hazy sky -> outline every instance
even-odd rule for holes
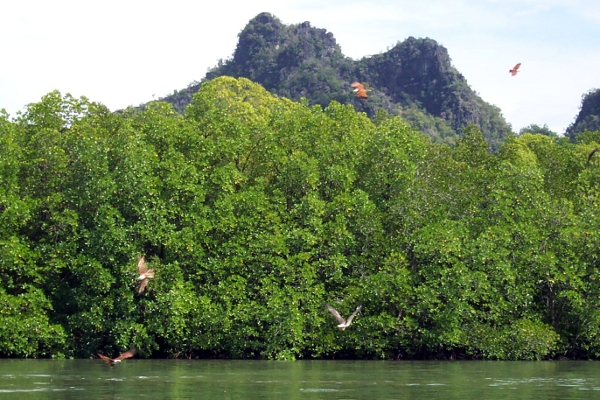
[[[171,93],[203,78],[208,68],[215,66],[218,60],[230,57],[235,49],[238,34],[251,18],[262,12],[270,12],[287,25],[309,21],[312,25],[332,32],[345,55],[355,59],[385,51],[410,36],[431,38],[447,48],[453,64],[465,77],[470,86],[486,101],[499,107],[514,131],[531,124],[546,125],[561,134],[577,115],[582,95],[591,89],[600,87],[600,2],[595,0],[322,0],[189,1],[185,0],[156,1],[110,0],[14,0],[0,2],[0,106],[14,116],[17,111],[54,89],[103,103],[113,110],[139,104]],[[523,63],[519,75],[512,78],[507,71],[517,62]]]

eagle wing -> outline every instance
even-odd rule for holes
[[[345,324],[346,322],[346,321],[339,313],[339,312],[329,305],[327,304],[325,304],[325,306],[330,313],[338,320],[340,324]]]
[[[110,358],[106,356],[99,353],[96,354],[101,358],[101,359],[107,363],[111,364],[113,363],[113,359]]]
[[[595,152],[600,151],[600,148],[596,148],[592,150],[588,156],[587,163],[589,164],[590,161]]]
[[[141,275],[147,272],[148,268],[145,261],[144,256],[138,256],[138,271],[140,275]]]
[[[362,307],[362,305],[359,305],[353,313],[349,316],[347,320],[347,324],[350,325],[350,324],[354,318],[360,311]]]
[[[353,82],[350,86],[355,89],[364,90],[364,86],[359,82]]]
[[[521,65],[521,63],[517,63],[513,68],[513,69],[509,70],[509,71],[513,77],[514,76],[517,74],[518,70]]]
[[[136,353],[137,351],[138,350],[134,347],[118,356],[115,360],[121,360],[133,357]]]

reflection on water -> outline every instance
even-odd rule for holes
[[[143,398],[180,399],[192,398],[219,399],[394,399],[399,398],[422,399],[465,399],[469,398],[490,399],[519,398],[536,399],[583,399],[600,397],[600,364],[593,362],[397,362],[371,361],[309,361],[287,362],[199,360],[128,360],[112,368],[98,360],[4,360],[0,361],[0,398],[57,399],[120,399]]]

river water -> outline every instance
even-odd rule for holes
[[[287,362],[265,361],[183,360],[150,360],[128,359],[112,368],[98,360],[22,360],[0,359],[0,398],[15,399],[256,399],[294,400],[299,399],[455,399],[583,399],[600,398],[600,363],[589,361],[500,362],[462,361],[458,362],[402,361],[305,361]]]

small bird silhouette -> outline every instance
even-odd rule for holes
[[[595,152],[600,151],[600,148],[596,148],[594,149],[590,152],[588,156],[588,157],[587,161],[588,165],[591,159]]]
[[[154,278],[154,269],[148,269],[145,260],[143,256],[138,256],[138,271],[139,275],[136,279],[141,281],[139,288],[140,295],[145,289],[148,284],[148,280],[151,278]]]
[[[512,76],[518,75],[517,74],[518,70],[521,65],[520,61],[519,63],[516,64],[513,68],[514,69],[509,70],[509,74],[510,72]]]
[[[363,85],[359,82],[355,82],[351,84],[351,86],[357,97],[362,98],[367,98],[367,92],[372,91],[369,89],[365,89]]]
[[[123,353],[117,357],[113,359],[99,353],[97,355],[104,361],[112,366],[116,365],[115,364],[120,362],[125,359],[133,357],[136,353],[137,351],[138,350],[134,347],[129,350]]]
[[[351,325],[352,321],[356,315],[361,311],[362,305],[359,305],[353,313],[346,319],[343,318],[339,313],[339,312],[329,305],[325,303],[325,306],[338,321],[340,324],[336,326],[342,331],[343,331]]]

